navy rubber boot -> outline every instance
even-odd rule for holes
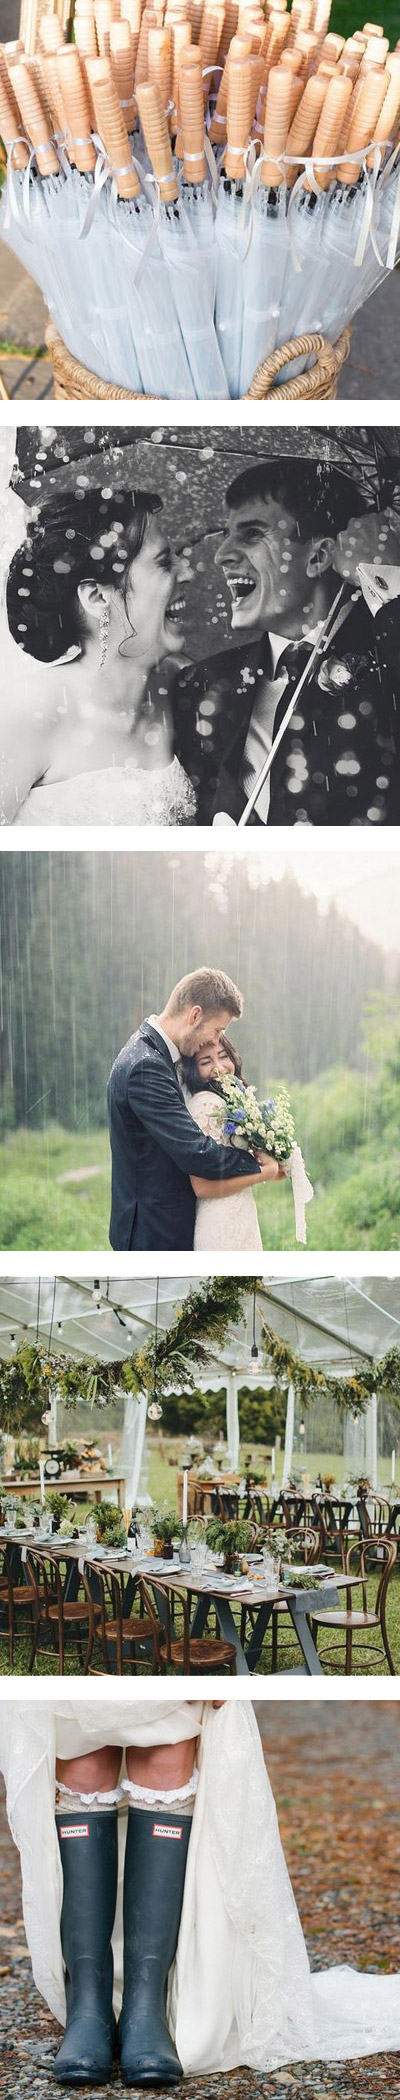
[[[113,1960],[111,1940],[115,1917],[118,1869],[117,1810],[90,1812],[78,1810],[75,1814],[57,1814],[56,1820],[64,1883],[61,1923],[61,1938],[66,1974],[67,2027],[53,2068],[57,2083],[74,2087],[88,2083],[101,2084],[106,2082],[112,2069],[115,2031],[113,2008]]]
[[[181,1914],[191,1822],[191,1817],[129,1809],[124,1884],[124,1993],[119,2025],[122,2075],[127,2086],[174,2085],[182,2078],[182,2068],[167,2024],[166,2007],[168,1974],[176,1951]]]

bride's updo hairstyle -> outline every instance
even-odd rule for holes
[[[118,590],[126,602],[131,567],[143,544],[150,515],[163,507],[157,494],[122,490],[99,491],[75,486],[74,490],[54,497],[29,524],[27,536],[12,558],[7,581],[6,602],[10,633],[19,647],[43,663],[50,663],[65,656],[72,646],[81,646],[85,633],[85,618],[78,596],[78,585],[87,578]]]

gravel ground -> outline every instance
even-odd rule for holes
[[[265,1755],[277,1799],[283,1841],[314,1969],[343,1959],[379,1972],[400,1968],[400,1817],[399,1772],[400,1703],[367,1701],[350,1705],[337,1702],[255,1703]],[[9,1835],[2,1798],[0,1804],[0,2023],[1,2027],[0,2082],[1,2100],[50,2100],[53,2093],[52,2064],[59,2031],[33,1985],[22,1925],[18,1860]],[[341,2066],[297,2066],[265,2077],[244,2070],[229,2076],[184,2081],[182,2100],[260,2100],[294,2100],[296,2094],[320,2100],[380,2100],[399,2100],[399,2057],[387,2055]],[[118,2072],[103,2091],[114,2100],[123,2092]],[[94,2100],[94,2089],[85,2087],[82,2100]]]

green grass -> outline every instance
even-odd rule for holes
[[[400,1164],[398,1144],[398,1081],[389,1069],[376,1072],[367,1089],[363,1072],[336,1067],[319,1075],[309,1085],[291,1089],[296,1128],[316,1194],[306,1213],[308,1250],[365,1249],[396,1252],[400,1246]],[[87,1133],[64,1131],[54,1124],[43,1132],[19,1129],[0,1145],[0,1249],[38,1249],[107,1250],[108,1244],[110,1165],[108,1134],[104,1128]],[[290,1183],[266,1186],[256,1193],[264,1250],[295,1252],[294,1215]],[[64,1184],[59,1178],[69,1171],[83,1173],[83,1180]],[[99,1170],[91,1180],[90,1168]]]
[[[358,28],[362,28],[364,20],[375,20],[383,25],[385,32],[389,38],[392,46],[395,45],[400,34],[400,0],[384,0],[383,9],[379,7],[377,13],[375,9],[369,12],[362,9],[361,0],[334,0],[329,28],[346,37],[350,35]]]
[[[307,1240],[308,1250],[375,1246],[383,1252],[397,1252],[400,1245],[400,1156],[398,1152],[398,1064],[386,1062],[376,1065],[367,1087],[363,1072],[339,1067],[319,1074],[308,1086],[292,1086],[295,1126],[314,1187],[314,1203],[307,1204]],[[0,1144],[0,1248],[72,1247],[76,1253],[95,1246],[107,1250],[107,1219],[109,1215],[109,1146],[106,1129],[70,1133],[53,1123],[47,1130],[18,1130]],[[263,1247],[269,1252],[295,1252],[295,1218],[291,1183],[257,1190]],[[64,1183],[60,1176],[76,1171],[83,1179]],[[273,1075],[267,1075],[267,1087],[277,1083]]]
[[[108,1249],[110,1162],[108,1132],[103,1129],[84,1135],[63,1131],[54,1125],[45,1133],[17,1130],[0,1148],[0,1247],[30,1250],[45,1248],[68,1248],[78,1251],[94,1248]],[[92,1166],[101,1167],[101,1173],[93,1180],[60,1186],[58,1177],[69,1170],[81,1170]]]

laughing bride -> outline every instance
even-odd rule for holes
[[[0,1713],[0,1766],[5,1774],[10,1828],[21,1855],[25,1923],[36,1985],[62,2026],[66,2018],[63,1952],[67,1979],[67,2029],[54,2070],[61,2084],[107,2083],[113,2052],[111,1934],[113,1942],[116,2010],[121,2006],[123,1924],[125,1937],[124,1990],[120,2037],[122,2074],[127,2085],[174,2084],[184,2074],[224,2073],[242,2064],[265,2073],[297,2061],[339,2061],[400,2048],[400,1979],[338,1967],[312,1975],[280,1840],[275,1807],[251,1702],[231,1699],[218,1711],[208,1702],[121,1700],[4,1701]],[[118,1823],[120,1857],[118,1897]]]
[[[0,822],[22,826],[60,824],[190,824],[195,822],[195,792],[175,753],[171,686],[178,663],[187,660],[181,624],[183,605],[178,589],[178,569],[160,519],[161,504],[157,495],[110,487],[88,488],[78,462],[67,493],[55,490],[29,519],[25,538],[12,554],[5,589],[6,630],[2,647],[2,700]]]

